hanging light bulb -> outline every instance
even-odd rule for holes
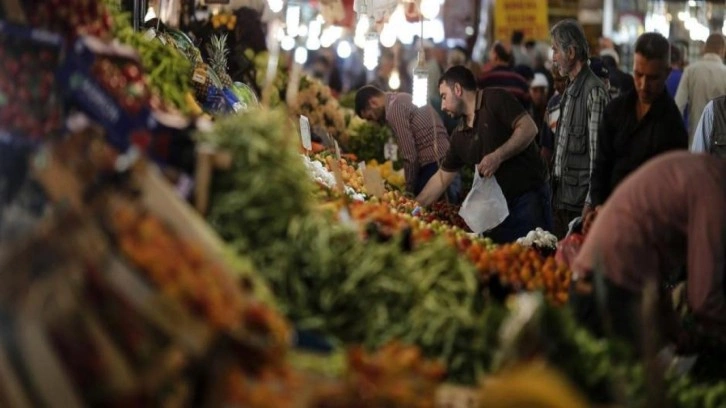
[[[413,73],[413,89],[412,102],[419,107],[425,106],[428,102],[428,71],[425,66],[423,60],[419,57],[419,62]]]
[[[279,13],[283,8],[284,4],[282,0],[268,0],[268,5],[270,9],[273,13]]]
[[[297,37],[298,33],[300,22],[301,9],[299,4],[291,2],[292,3],[288,3],[286,14],[286,23],[288,35],[292,37]]]
[[[393,27],[390,22],[385,24],[381,32],[380,37],[380,41],[383,46],[387,48],[391,48],[395,45],[397,38],[395,31]]]
[[[388,83],[390,89],[393,90],[397,90],[400,88],[401,84],[400,75],[398,69],[395,69],[391,74]]]
[[[422,19],[420,24],[421,34],[419,43],[418,62],[413,74],[413,89],[412,102],[419,107],[425,106],[428,102],[428,70],[426,67],[425,53],[423,44],[424,34],[424,20]]]
[[[308,52],[306,48],[302,47],[297,47],[295,50],[294,55],[294,59],[297,64],[304,65],[307,60],[308,56]]]
[[[364,66],[370,71],[372,71],[378,65],[379,53],[378,35],[374,31],[370,31],[370,32],[366,34],[364,51],[363,62]]]
[[[441,3],[439,0],[422,0],[420,4],[420,11],[422,16],[426,19],[431,20],[435,18],[439,14]]]
[[[352,48],[351,44],[347,41],[344,40],[339,42],[336,51],[337,51],[337,55],[342,59],[346,59],[350,57],[352,53]]]
[[[294,39],[289,36],[285,36],[281,39],[280,44],[281,48],[286,51],[291,51],[295,47],[296,43]]]

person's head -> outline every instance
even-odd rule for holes
[[[389,78],[395,67],[395,61],[394,54],[389,50],[386,49],[381,52],[380,56],[379,63],[377,70],[379,76],[383,78]]]
[[[670,63],[672,69],[683,69],[684,64],[683,55],[679,47],[673,44],[670,44]]]
[[[596,76],[602,80],[605,86],[608,91],[610,89],[609,72],[608,68],[605,65],[603,60],[596,57],[591,57],[589,64],[590,68]]]
[[[382,123],[385,121],[385,93],[381,90],[371,85],[366,85],[357,91],[355,99],[355,113],[360,117],[367,120]]]
[[[635,52],[633,68],[633,75],[635,88],[641,103],[650,104],[665,91],[665,84],[670,71],[670,44],[667,39],[660,34],[654,32],[650,32],[641,35],[637,40],[635,46]]]
[[[319,79],[324,79],[330,71],[331,67],[330,61],[326,57],[322,55],[318,55],[314,60],[311,66],[312,75]]]
[[[524,34],[523,32],[519,30],[514,30],[511,36],[511,43],[514,45],[522,45],[524,40]]]
[[[551,71],[553,78],[553,87],[559,94],[563,94],[566,88],[567,84],[568,77],[565,75],[561,75],[557,68],[553,67]]]
[[[532,101],[533,107],[540,109],[546,107],[548,101],[547,98],[549,91],[549,82],[547,78],[544,74],[540,73],[535,73],[534,78],[531,83],[529,91]]]
[[[513,71],[519,74],[520,75],[529,83],[534,79],[535,74],[533,70],[528,66],[523,64],[519,64],[519,65],[514,66]]]
[[[451,67],[459,65],[465,65],[468,61],[466,50],[461,47],[456,47],[449,50],[447,54],[447,67]]]
[[[466,107],[464,97],[466,93],[475,92],[477,88],[476,82],[473,74],[468,68],[459,65],[449,68],[442,76],[439,81],[439,91],[441,99],[441,109],[450,116],[456,118],[463,116],[466,112]]]
[[[513,59],[512,55],[509,49],[503,43],[499,42],[495,42],[491,48],[489,54],[489,59],[494,65],[501,66],[511,66]]]
[[[718,33],[712,33],[707,39],[705,44],[704,53],[713,53],[719,55],[723,59],[726,52],[726,42],[723,35]]]
[[[562,75],[570,75],[574,73],[578,66],[585,64],[588,58],[589,50],[588,44],[583,30],[579,23],[571,19],[567,19],[559,22],[552,27],[551,31],[553,55],[553,62]]]
[[[611,68],[615,68],[620,64],[620,60],[618,52],[613,48],[605,48],[601,49],[599,55],[606,67]]]

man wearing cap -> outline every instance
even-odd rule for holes
[[[687,148],[687,134],[676,105],[666,90],[665,83],[670,71],[670,43],[660,33],[645,33],[636,40],[633,72],[635,80],[635,90],[620,96],[609,103],[605,110],[599,131],[597,153],[591,181],[591,205],[596,206],[603,205],[617,185],[628,175],[651,158],[668,150]]]
[[[600,58],[608,72],[609,84],[609,92],[611,99],[612,99],[629,92],[634,89],[633,77],[619,68],[619,56],[617,52],[614,48],[603,48],[600,52]]]
[[[530,85],[530,94],[532,102],[532,115],[538,127],[538,134],[536,139],[540,147],[540,154],[545,162],[549,165],[554,147],[554,135],[547,123],[547,105],[548,101],[547,97],[549,93],[549,82],[544,74],[535,72],[534,77]]]

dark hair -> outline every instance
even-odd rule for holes
[[[565,52],[570,48],[574,49],[576,59],[583,62],[587,61],[589,54],[589,47],[583,30],[580,24],[576,21],[572,19],[565,19],[554,25],[551,30],[552,43],[557,44],[559,48]]]
[[[670,44],[670,63],[673,64],[680,64],[683,62],[682,59],[682,54],[678,46],[674,45],[675,44]]]
[[[523,32],[519,30],[514,30],[511,36],[511,40],[512,44],[519,45],[521,45],[524,39],[524,34]]]
[[[362,115],[362,111],[368,108],[369,101],[373,98],[384,94],[384,92],[378,88],[372,85],[367,85],[360,88],[357,92],[355,98],[355,112],[360,118]]]
[[[671,46],[668,40],[662,35],[656,32],[649,32],[641,35],[637,40],[635,44],[635,53],[639,54],[649,60],[659,60],[665,62],[667,65],[670,64],[670,50]]]
[[[493,50],[497,58],[503,62],[508,63],[506,64],[511,64],[512,60],[512,55],[505,47],[501,42],[495,42],[492,47]]]
[[[461,65],[457,65],[450,68],[443,74],[439,81],[439,86],[445,82],[448,86],[453,88],[454,84],[459,84],[464,90],[471,91],[477,90],[476,81],[472,72],[467,68]]]
[[[723,35],[718,33],[713,33],[706,39],[704,51],[706,53],[711,52],[715,53],[718,52],[722,52],[726,46],[725,40]]]

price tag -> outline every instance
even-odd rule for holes
[[[366,166],[366,162],[364,161],[360,161],[358,165],[358,168],[362,175],[365,171],[367,167]]]
[[[202,68],[198,68],[194,70],[192,78],[193,81],[198,83],[203,84],[206,82],[206,71]]]
[[[336,184],[336,188],[340,194],[345,195],[345,186],[344,181],[339,163],[339,159],[334,161],[333,161],[331,166],[335,177]]]
[[[385,190],[384,182],[379,171],[376,169],[364,169],[363,172],[364,184],[366,189],[368,193],[376,197],[381,198],[383,197],[386,191]]]
[[[309,120],[306,116],[300,115],[300,129],[302,145],[308,151],[312,150],[311,133],[310,125]]]
[[[394,162],[398,161],[398,147],[392,139],[388,139],[390,140],[384,145],[384,157],[386,160],[390,160]]]

